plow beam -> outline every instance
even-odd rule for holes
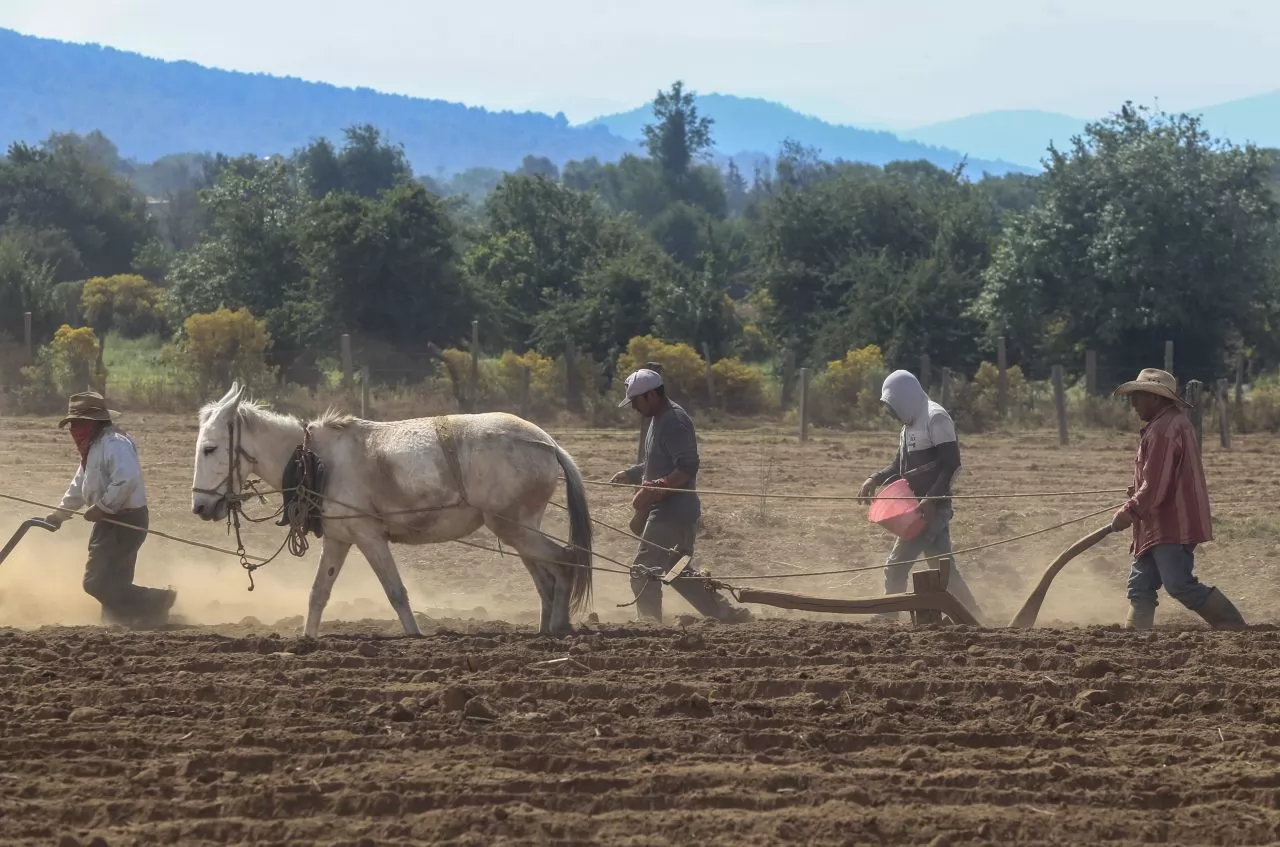
[[[752,603],[810,612],[842,614],[873,614],[905,611],[909,612],[930,611],[940,612],[956,623],[978,627],[982,624],[957,598],[944,590],[921,593],[904,593],[861,598],[840,599],[824,598],[792,593],[752,589],[741,589],[736,593],[739,603]]]

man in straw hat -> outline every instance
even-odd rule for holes
[[[84,590],[102,604],[104,622],[134,627],[163,625],[177,596],[174,590],[149,588],[133,585],[137,553],[146,539],[149,522],[146,493],[135,444],[112,424],[118,413],[108,409],[103,396],[93,391],[70,396],[67,415],[59,422],[60,429],[67,426],[82,461],[58,507],[46,520],[59,527],[73,512],[87,505],[83,518],[94,524],[90,537],[86,569],[83,581]]]
[[[655,578],[666,573],[678,560],[672,549],[691,555],[701,512],[700,499],[694,491],[700,462],[694,424],[686,411],[668,398],[661,373],[643,367],[626,377],[625,395],[618,407],[630,406],[643,417],[650,419],[641,461],[613,476],[612,482],[642,485],[633,500],[637,523],[643,521],[631,582],[639,617],[662,620],[662,583]],[[702,580],[688,576],[686,571],[672,581],[671,586],[701,614],[727,622],[742,622],[751,618],[748,609],[733,606]]]
[[[1153,627],[1158,590],[1162,585],[1168,593],[1215,628],[1237,628],[1246,625],[1238,610],[1218,588],[1203,585],[1193,573],[1196,545],[1212,540],[1211,517],[1207,486],[1194,427],[1184,412],[1190,406],[1178,396],[1174,377],[1161,369],[1143,369],[1137,379],[1118,386],[1115,395],[1129,395],[1132,406],[1143,423],[1128,500],[1114,516],[1112,526],[1117,531],[1132,527],[1131,553],[1135,556],[1126,591],[1130,604],[1126,627],[1145,630]]]

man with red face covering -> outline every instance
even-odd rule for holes
[[[118,414],[109,410],[102,395],[91,391],[70,396],[68,414],[58,423],[60,428],[70,425],[70,434],[80,456],[80,465],[58,508],[46,518],[58,527],[76,511],[88,505],[84,518],[92,524],[83,589],[102,604],[104,622],[135,628],[157,626],[165,623],[177,594],[173,590],[149,588],[133,585],[137,554],[147,536],[149,521],[146,493],[136,448],[131,439],[112,424],[112,417]]]

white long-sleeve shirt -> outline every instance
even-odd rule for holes
[[[107,427],[91,445],[86,460],[76,473],[58,508],[70,512],[86,506],[96,506],[110,515],[147,506],[146,492],[135,444],[127,436],[112,427]]]

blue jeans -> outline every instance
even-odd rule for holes
[[[918,536],[909,540],[898,538],[889,555],[885,570],[885,594],[906,593],[913,561],[922,558],[933,558],[951,555],[952,546],[948,527],[953,516],[953,507],[949,504],[937,507],[933,517]],[[976,615],[981,610],[953,559],[947,590]]]
[[[1170,596],[1192,611],[1202,608],[1213,589],[1201,583],[1194,574],[1194,545],[1162,544],[1148,549],[1133,563],[1128,582],[1127,596],[1130,601],[1145,602],[1158,605],[1156,598],[1157,592],[1162,585]]]

